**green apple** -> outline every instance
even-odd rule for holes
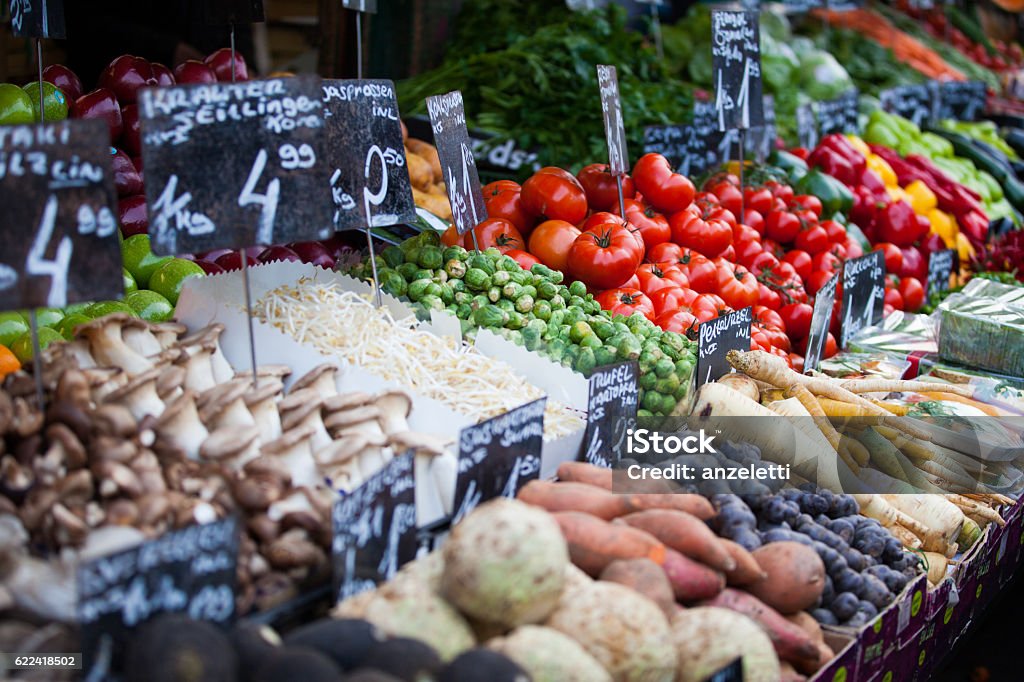
[[[138,290],[137,282],[130,272],[124,268],[122,269],[123,275],[123,281],[124,291],[126,295]]]
[[[132,275],[138,288],[147,288],[152,274],[163,265],[173,259],[169,256],[158,257],[152,253],[148,234],[136,234],[124,239],[121,245],[124,268]]]
[[[61,335],[64,339],[69,340],[73,339],[76,328],[80,325],[90,322],[91,318],[80,312],[73,312],[67,314],[55,328]]]
[[[17,339],[10,347],[11,350],[22,364],[31,363],[34,356],[32,338],[30,332],[26,332]],[[51,342],[63,340],[63,337],[55,330],[47,327],[43,327],[38,330],[38,336],[40,349],[45,349]]]
[[[56,308],[37,308],[36,313],[37,324],[40,328],[47,327],[53,327],[59,323],[64,317],[64,311]],[[28,322],[30,317],[29,311],[20,311],[25,321]]]
[[[45,121],[54,122],[63,120],[68,117],[68,102],[66,97],[60,89],[48,82],[43,82],[45,116]],[[39,81],[33,81],[22,88],[28,95],[33,105],[33,118],[38,121],[39,117]]]
[[[137,316],[147,321],[155,323],[169,321],[173,317],[174,308],[166,298],[155,291],[147,290],[140,290],[128,294],[124,300],[127,305],[132,308]]]
[[[135,314],[132,308],[122,301],[100,301],[91,305],[86,309],[85,313],[89,318],[94,319],[110,314],[117,313],[125,313],[134,316]]]
[[[26,319],[19,313],[14,311],[0,313],[0,344],[9,347],[21,336],[29,331],[30,327]]]
[[[38,120],[34,113],[34,108],[30,96],[23,90],[14,84],[6,83],[0,83],[0,125],[30,124]]]
[[[193,277],[201,277],[205,276],[204,270],[194,262],[182,259],[173,258],[154,272],[149,281],[148,288],[164,296],[172,305],[176,305],[185,281]]]

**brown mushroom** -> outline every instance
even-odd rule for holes
[[[44,415],[40,410],[31,404],[24,398],[19,397],[14,399],[13,404],[13,412],[9,430],[20,437],[25,438],[31,435],[36,434],[41,430],[44,420]]]
[[[78,336],[88,341],[90,353],[99,366],[120,368],[131,374],[143,373],[153,367],[153,362],[126,345],[122,335],[122,330],[133,318],[126,313],[113,313],[81,325],[75,330]]]
[[[200,455],[202,459],[215,461],[221,463],[230,469],[239,470],[249,460],[255,458],[258,454],[258,429],[254,426],[226,426],[210,433],[209,437],[200,445]]]
[[[218,385],[213,372],[212,358],[214,347],[213,343],[199,343],[181,347],[184,352],[176,362],[186,369],[185,388],[201,393]]]
[[[11,455],[4,455],[0,460],[0,486],[6,495],[17,498],[29,491],[34,482],[34,476],[31,470],[23,466]]]
[[[256,422],[246,406],[244,396],[249,390],[249,385],[240,380],[234,380],[217,386],[202,394],[197,402],[200,418],[210,431],[225,428],[241,428],[256,427]]]
[[[85,521],[62,504],[58,502],[52,506],[50,513],[53,525],[54,536],[59,546],[72,545],[76,546],[81,544],[89,533],[89,528]]]
[[[160,416],[166,407],[156,392],[156,382],[161,373],[160,369],[154,368],[143,372],[131,378],[125,385],[109,394],[104,401],[124,405],[129,409],[137,421],[148,415]]]
[[[273,456],[289,473],[293,482],[297,486],[319,484],[320,478],[312,452],[311,441],[314,434],[313,426],[300,426],[286,432],[278,439],[262,445],[261,454]]]
[[[167,488],[163,475],[163,470],[155,454],[147,449],[140,449],[129,465],[139,478],[145,496],[165,492]]]
[[[58,481],[56,487],[59,499],[64,503],[70,506],[84,506],[91,500],[94,494],[93,477],[88,469],[80,469],[70,473],[65,477]]]
[[[282,434],[282,429],[280,417],[277,405],[277,401],[283,389],[283,385],[278,379],[269,379],[260,382],[259,387],[244,396],[245,403],[259,430],[261,442],[268,442],[277,438]]]
[[[311,440],[312,449],[323,447],[330,443],[331,438],[324,425],[321,415],[322,399],[318,393],[312,389],[305,389],[298,391],[292,392],[279,403],[283,432],[287,433],[297,428],[308,427],[312,429]]]
[[[293,383],[290,390],[293,392],[305,389],[311,389],[315,391],[325,400],[338,394],[336,382],[336,366],[330,363],[324,363],[315,367]]]
[[[99,495],[104,498],[109,498],[121,495],[125,495],[132,498],[139,497],[143,491],[143,486],[137,474],[127,465],[111,460],[100,460],[92,463],[92,474],[99,483],[98,488]]]
[[[90,350],[89,341],[84,338],[77,338],[70,341],[58,344],[52,344],[45,349],[44,358],[47,362],[54,363],[66,360],[74,367],[83,370],[97,367],[98,365]]]
[[[83,408],[70,401],[58,399],[47,406],[46,421],[52,424],[56,423],[67,426],[80,441],[86,441],[90,437],[94,422],[86,410],[90,408]]]
[[[397,390],[385,392],[377,396],[375,404],[379,411],[381,427],[385,434],[389,435],[409,430],[408,420],[412,407],[412,399],[406,392]]]
[[[161,353],[163,349],[158,339],[152,330],[150,323],[137,318],[132,318],[122,326],[122,336],[126,345],[139,355],[145,358],[151,358]]]
[[[262,543],[268,543],[280,534],[279,524],[264,513],[250,515],[246,521],[246,528],[253,536]]]
[[[123,498],[119,498],[109,503],[106,508],[106,523],[118,526],[134,526],[139,523],[140,517],[139,507],[134,500]]]
[[[14,407],[12,399],[6,391],[0,390],[0,435],[6,432],[13,421],[14,415]]]
[[[151,327],[151,331],[157,340],[161,348],[165,350],[169,348],[176,343],[181,336],[187,332],[187,327],[183,324],[171,322],[157,323]]]
[[[163,367],[157,380],[156,387],[157,394],[164,403],[169,403],[178,397],[182,394],[186,376],[186,373],[183,367],[175,365]]]
[[[83,370],[89,382],[93,401],[96,405],[102,403],[106,396],[127,383],[129,376],[122,368],[112,367],[110,368],[98,368]]]
[[[57,382],[55,396],[56,401],[66,401],[80,408],[85,409],[91,406],[91,393],[89,381],[85,373],[79,370],[69,370],[62,373]]]
[[[219,339],[225,327],[220,323],[214,323],[181,340],[180,345],[188,350],[193,346],[197,345],[211,348],[211,364],[214,380],[218,383],[230,380],[234,375],[234,371],[225,357],[219,343]]]
[[[393,452],[402,453],[410,450],[414,451],[414,472],[417,483],[416,502],[418,523],[427,524],[442,516],[454,513],[454,497],[455,485],[458,469],[458,460],[448,447],[449,440],[441,437],[415,432],[394,433],[388,441]]]
[[[160,439],[166,440],[182,450],[186,456],[192,459],[198,459],[200,448],[210,434],[200,419],[195,402],[195,393],[188,389],[180,396],[168,405],[156,424],[155,429]]]
[[[279,570],[312,566],[324,559],[324,551],[311,540],[307,532],[300,528],[294,528],[285,532],[266,545],[263,554],[272,567]]]
[[[87,461],[86,451],[80,440],[70,428],[60,423],[52,423],[46,428],[45,435],[50,444],[47,454],[54,451],[67,469],[78,469],[86,465]]]
[[[261,381],[264,379],[275,379],[283,381],[291,374],[291,370],[290,366],[282,364],[270,364],[266,365],[259,365],[257,368],[257,376]],[[254,376],[250,368],[236,373],[234,378],[245,379],[251,381]]]
[[[133,441],[106,435],[98,435],[90,441],[89,452],[92,459],[97,460],[113,461],[126,464],[134,458],[138,451],[138,447]]]

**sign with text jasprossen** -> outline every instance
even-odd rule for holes
[[[719,130],[747,129],[764,124],[761,74],[758,11],[739,11],[713,10],[712,15],[712,56],[715,102],[718,118]]]
[[[433,96],[426,99],[427,108],[452,211],[453,221],[460,236],[468,232],[487,217],[479,177],[468,134],[462,95],[460,91],[453,91],[443,95]]]
[[[105,122],[93,120],[75,120],[51,124],[0,127],[0,204],[5,208],[0,230],[0,310],[43,307],[61,307],[73,303],[123,297],[123,288],[115,193],[111,171],[111,151]]]
[[[623,458],[628,430],[635,428],[639,401],[638,378],[638,367],[637,362],[630,361],[597,368],[590,374],[587,423],[584,439],[584,461],[598,466],[609,467]]]
[[[714,319],[701,323],[698,328],[697,388],[718,379],[732,370],[726,358],[728,350],[749,351],[751,338],[752,306],[731,312]]]
[[[208,0],[202,4],[205,14],[206,24],[215,26],[238,25],[245,25],[255,23],[261,23],[265,21],[264,0]]]
[[[932,122],[938,113],[938,84],[933,81],[927,84],[899,86],[884,90],[879,93],[879,100],[883,109],[887,112],[897,114],[912,121],[915,125],[922,126]]]
[[[518,490],[531,480],[539,478],[546,398],[541,398],[497,416],[461,430],[459,438],[459,451],[458,470],[453,504],[455,511],[452,521],[457,522],[480,504],[496,497],[515,497]]]
[[[160,613],[181,612],[194,619],[225,625],[231,623],[235,616],[235,592],[239,537],[237,518],[231,518],[169,532],[160,537],[127,550],[86,562],[78,567],[76,579],[78,599],[77,611],[85,669],[89,669],[106,637],[113,651],[120,651],[137,627]]]
[[[818,135],[823,136],[834,133],[856,133],[858,128],[858,106],[859,92],[855,89],[851,89],[834,99],[816,102],[816,114]]]
[[[972,121],[977,120],[985,111],[987,100],[987,87],[985,83],[978,81],[961,82],[953,81],[941,82],[940,93],[939,118]]]
[[[796,110],[796,121],[798,145],[806,149],[814,149],[817,145],[819,136],[818,129],[818,125],[812,103],[799,104]]]
[[[387,80],[323,80],[322,85],[328,162],[331,167],[330,186],[335,209],[333,223],[336,230],[362,229],[366,227],[380,227],[415,222],[416,215],[403,142],[394,84]]]
[[[402,565],[415,558],[417,546],[417,524],[415,500],[414,454],[410,451],[392,459],[386,466],[353,491],[336,501],[332,509],[332,558],[335,594],[339,601],[374,588],[377,584],[391,579]]]
[[[342,6],[347,9],[369,13],[377,13],[377,0],[342,0]]]
[[[843,268],[842,313],[840,335],[840,348],[846,348],[850,339],[859,331],[880,321],[883,315],[885,266],[883,251],[876,251],[859,258],[847,260]]]
[[[838,272],[826,282],[816,293],[807,341],[807,345],[804,363],[804,372],[807,373],[818,368],[825,348],[830,327],[839,277]]]
[[[609,163],[610,171],[613,176],[619,176],[627,173],[629,169],[629,161],[617,77],[617,71],[614,66],[604,65],[597,65],[596,69],[600,94],[606,142],[609,154]]]
[[[139,104],[150,233],[154,254],[166,255],[326,238],[332,231],[332,202],[328,191],[330,175],[323,135],[324,117],[320,79],[314,76],[142,89]]]
[[[957,264],[957,252],[953,249],[944,249],[930,253],[928,267],[928,274],[925,294],[929,296],[934,293],[948,290],[950,286],[950,278]]]
[[[9,10],[12,32],[15,37],[32,38],[49,38],[62,39],[66,37],[64,6],[64,0],[9,0]]]

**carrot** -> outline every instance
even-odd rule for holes
[[[573,511],[585,512],[605,520],[610,520],[633,510],[626,496],[617,495],[593,486],[572,482],[556,483],[538,480],[530,482],[519,491],[517,498],[524,502],[540,507],[550,512]]]
[[[642,558],[640,559],[621,559],[613,561],[601,572],[599,579],[605,581],[618,583],[627,586],[654,601],[668,618],[673,617],[677,606],[673,589],[662,567],[650,559]]]
[[[955,402],[973,407],[981,411],[990,416],[1000,417],[1001,416],[1012,416],[1011,413],[994,406],[989,405],[946,391],[919,391],[921,395],[937,401]]]
[[[694,561],[671,549],[666,549],[665,555],[662,567],[672,586],[676,598],[685,602],[692,602],[711,598],[719,594],[725,586],[725,579],[724,575],[700,563]]]
[[[623,523],[649,533],[670,548],[688,557],[721,571],[734,570],[737,564],[720,540],[704,522],[687,513],[669,509],[648,509],[620,517],[614,523]]]
[[[854,393],[860,394],[865,393],[921,392],[932,391],[941,391],[951,393],[966,398],[974,398],[974,388],[969,385],[958,385],[924,381],[894,380],[879,378],[844,380],[839,382],[842,387]]]
[[[749,585],[765,579],[767,575],[761,568],[750,552],[736,542],[724,538],[719,540],[726,549],[735,562],[735,568],[725,573],[728,585]]]
[[[623,496],[629,512],[633,512],[654,509],[667,509],[685,512],[705,521],[714,517],[717,513],[708,499],[700,495],[679,493],[681,494],[663,493],[661,494],[636,494]]]
[[[567,511],[553,513],[567,541],[570,557],[574,564],[593,577],[597,577],[611,562],[622,559],[649,559],[660,565],[665,561],[666,547],[652,536],[643,531],[619,524],[611,524],[593,515],[581,512]]]
[[[598,466],[583,462],[573,461],[568,461],[560,464],[557,470],[557,476],[559,480],[586,484],[601,488],[608,491],[612,490],[613,473],[612,469]]]
[[[756,622],[770,638],[779,657],[785,660],[796,663],[809,659],[817,660],[819,653],[817,643],[803,629],[787,620],[780,614],[752,595],[732,588],[727,588],[714,598],[706,601],[701,605],[727,608],[747,616]]]

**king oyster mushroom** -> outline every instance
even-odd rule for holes
[[[311,446],[314,451],[331,443],[331,437],[326,429],[321,416],[321,409],[323,400],[314,389],[304,389],[291,392],[277,405],[281,416],[282,428],[286,435],[289,431],[301,427],[308,427],[312,429]]]
[[[390,435],[397,433],[409,431],[409,425],[407,420],[412,411],[412,400],[408,393],[398,390],[380,393],[374,401],[380,415],[380,424],[385,434]]]
[[[256,375],[261,382],[265,379],[276,379],[283,382],[291,373],[291,368],[287,365],[279,364],[258,365]],[[235,374],[235,379],[243,379],[252,380],[253,376],[251,369],[240,371]]]
[[[259,455],[258,442],[259,431],[254,424],[250,426],[224,426],[210,433],[209,437],[200,445],[200,455],[202,459],[219,462],[230,470],[240,470],[246,462]]]
[[[151,330],[162,350],[165,350],[173,346],[183,334],[187,333],[187,327],[183,324],[172,322],[165,322],[152,325]]]
[[[243,380],[233,380],[226,383],[220,384],[201,394],[197,402],[200,418],[209,430],[213,431],[218,429],[236,427],[256,427],[256,422],[246,405],[244,397],[249,390],[249,384]]]
[[[212,374],[215,382],[220,383],[230,380],[234,375],[234,371],[225,357],[220,347],[219,339],[225,327],[220,323],[214,323],[181,340],[180,344],[186,352],[191,354],[194,348],[200,347],[204,349],[209,349]]]
[[[153,333],[151,324],[138,318],[132,318],[122,327],[122,336],[126,345],[142,357],[151,358],[159,354],[164,350],[155,334]]]
[[[194,343],[180,348],[183,352],[176,362],[184,367],[186,371],[185,387],[200,394],[216,386],[217,382],[214,376],[212,356],[216,344],[212,340],[201,339]]]
[[[99,405],[111,393],[127,383],[129,376],[127,372],[118,367],[101,368],[97,367],[83,370],[91,390],[93,402]]]
[[[159,417],[165,409],[165,405],[157,393],[156,383],[161,373],[159,367],[144,371],[133,377],[123,386],[111,392],[104,401],[122,405],[128,408],[137,420],[141,420],[148,415]]]
[[[294,486],[315,486],[321,481],[312,452],[312,440],[316,430],[313,426],[303,425],[286,431],[281,437],[268,443],[263,444],[260,451],[262,455],[268,455],[276,459],[290,475]]]
[[[130,374],[142,373],[153,367],[153,362],[141,355],[127,345],[122,337],[122,328],[134,318],[125,313],[114,313],[81,325],[77,329],[76,334],[88,341],[90,353],[98,366],[119,368]]]
[[[283,390],[283,385],[281,381],[276,379],[267,379],[260,382],[259,387],[248,393],[244,396],[246,406],[260,431],[260,442],[268,442],[277,438],[282,434],[282,427],[277,402]]]
[[[350,492],[360,486],[368,478],[376,473],[376,469],[363,470],[361,466],[360,455],[367,447],[382,447],[385,443],[383,436],[372,436],[361,433],[351,433],[338,438],[326,447],[319,450],[314,455],[323,476],[334,491]]]
[[[337,368],[332,363],[324,363],[317,366],[295,381],[289,390],[293,392],[308,388],[316,391],[325,401],[338,394],[336,382],[336,374]]]
[[[186,371],[182,366],[172,365],[171,366],[163,367],[159,376],[156,386],[157,394],[164,403],[170,403],[183,393],[186,375]]]
[[[201,446],[208,437],[209,432],[200,419],[195,400],[195,392],[187,390],[167,406],[155,425],[156,431],[159,437],[171,443],[182,451],[190,459],[198,459]]]
[[[392,450],[397,453],[402,453],[410,449],[414,450],[414,473],[417,484],[416,497],[417,517],[419,525],[426,525],[445,515],[454,513],[454,494],[458,468],[458,460],[448,447],[448,441],[442,438],[417,432],[404,432],[391,435],[389,442]]]
[[[325,422],[331,433],[335,438],[341,438],[350,434],[362,434],[371,439],[359,455],[359,466],[365,477],[383,468],[390,459],[390,453],[383,448],[385,435],[380,426],[380,411],[374,403],[347,410],[336,411],[328,415]],[[381,441],[380,446],[374,445],[375,441]]]

